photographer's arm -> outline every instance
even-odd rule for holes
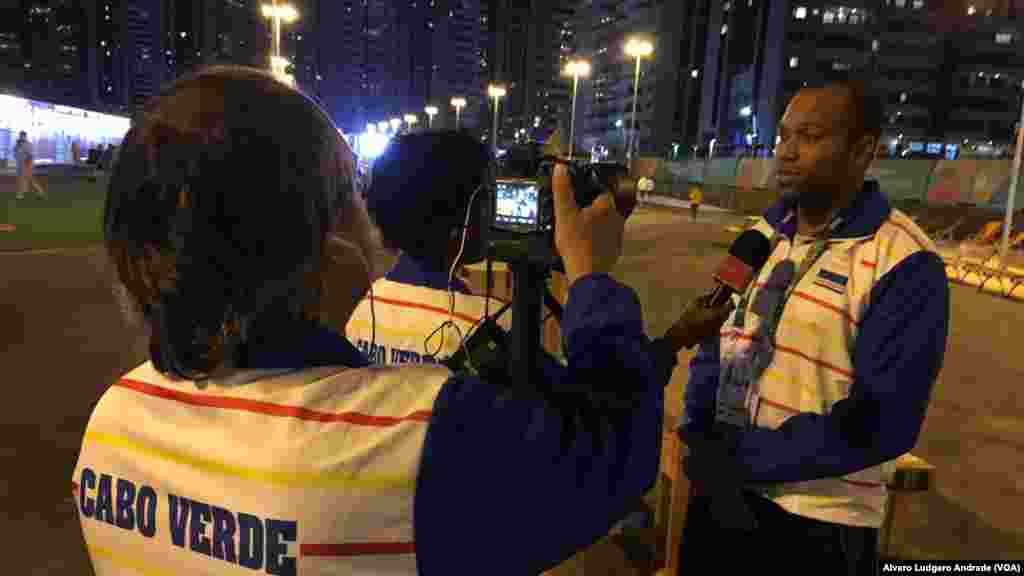
[[[600,442],[592,430],[565,417],[541,397],[503,395],[499,387],[472,377],[453,378],[439,393],[425,441],[417,484],[414,514],[419,570],[425,575],[487,572],[494,574],[534,574],[550,568],[606,534],[653,484],[658,470],[664,387],[654,374],[647,339],[643,333],[640,305],[634,292],[602,273],[581,277],[571,286],[563,323],[568,351],[568,366],[555,386],[582,389],[594,382],[615,382],[633,399],[633,409],[602,429]]]

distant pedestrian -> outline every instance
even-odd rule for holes
[[[26,132],[21,131],[14,147],[14,154],[16,166],[16,199],[24,199],[26,191],[30,187],[34,189],[38,198],[42,199],[46,199],[46,191],[35,179],[33,175],[33,168],[34,158],[31,143],[28,141]]]
[[[703,196],[703,192],[701,186],[691,186],[689,193],[691,217],[692,221],[696,222],[699,209]]]

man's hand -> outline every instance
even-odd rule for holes
[[[567,166],[558,163],[554,169],[552,180],[555,217],[555,245],[564,262],[567,280],[570,286],[581,277],[595,273],[610,273],[621,255],[623,242],[625,218],[616,208],[613,195],[607,192],[600,195],[591,205],[581,209],[576,204]]]
[[[689,454],[683,460],[684,473],[690,481],[696,493],[710,498],[710,510],[716,524],[723,528],[742,531],[751,531],[756,529],[758,524],[756,518],[745,502],[743,491],[744,478],[740,467],[733,454],[733,441],[704,434],[685,433],[681,428],[677,433],[682,441],[689,448]]]
[[[692,301],[687,305],[678,321],[667,331],[665,337],[669,342],[673,350],[677,352],[684,348],[691,348],[701,341],[718,334],[722,326],[734,308],[732,301],[727,301],[725,305],[714,308],[707,308],[711,295],[703,295]]]

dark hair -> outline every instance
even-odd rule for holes
[[[468,134],[454,131],[402,135],[394,138],[373,165],[367,200],[368,211],[380,229],[383,242],[391,248],[401,250],[416,260],[433,260],[446,254],[450,229],[461,227],[472,195],[482,183],[490,158],[487,147]],[[474,202],[487,201],[479,193]]]
[[[151,325],[150,357],[157,369],[188,379],[199,379],[232,358],[232,347],[245,340],[247,328],[262,334],[276,334],[275,327],[295,325],[295,319],[313,319],[319,299],[322,250],[337,210],[352,195],[354,174],[343,155],[347,149],[331,120],[305,96],[257,69],[217,66],[179,80],[148,104],[139,121],[125,136],[120,157],[109,184],[104,221],[105,245],[125,289]]]
[[[884,120],[884,102],[878,93],[872,89],[870,80],[865,73],[858,71],[849,73],[837,73],[826,76],[825,81],[814,88],[840,91],[844,93],[847,105],[846,117],[849,130],[849,140],[852,144],[865,136],[873,136],[877,139],[881,137]]]

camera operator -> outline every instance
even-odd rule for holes
[[[73,479],[85,542],[97,575],[119,574],[138,566],[173,566],[179,574],[220,573],[230,564],[273,574],[379,573],[400,574],[538,574],[601,537],[653,483],[658,470],[664,384],[655,376],[636,294],[607,275],[621,254],[624,218],[608,193],[583,210],[577,207],[563,166],[554,173],[558,247],[571,285],[563,321],[569,364],[551,386],[586,390],[585,383],[612,379],[632,401],[632,411],[606,424],[601,440],[537,396],[507,394],[494,384],[435,365],[372,367],[353,345],[320,325],[323,290],[358,303],[373,277],[374,233],[355,185],[354,157],[328,116],[304,95],[255,68],[213,67],[179,80],[147,106],[144,117],[127,136],[109,186],[104,226],[105,243],[123,289],[150,330],[150,360],[128,373],[103,394],[89,420]]]
[[[484,297],[474,295],[456,273],[457,267],[481,261],[485,257],[484,228],[490,225],[490,158],[485,146],[465,133],[445,131],[402,135],[392,139],[384,153],[374,161],[366,206],[387,247],[401,254],[395,267],[383,278],[375,282],[370,295],[361,301],[346,327],[346,336],[377,364],[432,362],[451,356],[478,320],[496,307]],[[502,314],[497,323],[508,330],[511,314]]]

